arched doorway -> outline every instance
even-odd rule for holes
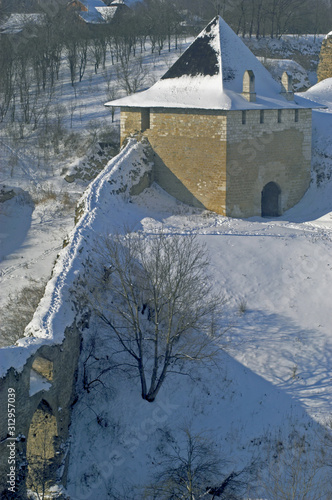
[[[28,489],[37,494],[40,499],[46,498],[48,489],[55,484],[55,473],[56,469],[54,459],[56,455],[55,448],[55,442],[57,435],[57,422],[50,406],[45,400],[42,400],[34,414],[31,423],[28,436],[27,447],[28,474],[26,483]]]
[[[262,191],[261,196],[261,213],[262,217],[276,217],[280,215],[280,200],[281,190],[279,186],[274,182],[270,182],[265,185]]]

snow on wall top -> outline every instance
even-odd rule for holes
[[[313,108],[321,106],[299,96],[295,96],[294,101],[288,101],[280,95],[281,88],[271,75],[242,41],[221,17],[217,16],[208,25],[159,81],[148,90],[120,99],[106,103],[107,106],[134,107],[167,107],[229,110],[234,109],[270,109],[302,107]],[[252,70],[255,75],[256,102],[249,102],[241,96],[243,84],[243,75],[246,70]]]
[[[127,6],[128,7],[132,7],[134,4],[142,2],[142,0],[113,0],[112,4],[122,4]]]
[[[136,2],[130,2],[130,1],[128,2],[124,0],[114,0],[111,2],[111,6],[127,6],[127,2],[129,5],[134,3]]]
[[[70,242],[61,252],[53,271],[53,276],[47,285],[44,295],[31,322],[27,327],[25,333],[26,337],[17,341],[15,346],[0,348],[0,377],[4,376],[10,368],[14,367],[17,372],[21,371],[28,359],[32,355],[43,345],[61,344],[64,338],[65,329],[74,323],[76,314],[72,305],[71,289],[75,280],[84,268],[84,262],[91,251],[95,251],[98,244],[95,239],[108,232],[112,229],[120,230],[126,221],[126,203],[125,199],[129,194],[131,187],[139,182],[142,175],[150,169],[144,150],[144,146],[134,140],[130,140],[125,148],[113,159],[90,185],[83,198],[84,212],[80,220],[70,235]],[[110,211],[117,215],[110,219]]]

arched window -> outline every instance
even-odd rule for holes
[[[262,191],[261,196],[261,213],[262,217],[275,217],[280,215],[280,200],[281,190],[279,186],[274,182],[270,182],[265,185]]]

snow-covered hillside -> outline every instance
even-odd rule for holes
[[[284,64],[285,61],[293,61],[292,68],[296,73],[300,70],[301,75],[302,69],[295,67],[299,64],[306,72],[311,85],[317,84],[317,68],[320,50],[324,35],[310,35],[304,36],[284,35],[280,38],[263,37],[257,40],[255,37],[243,39],[246,44],[255,55],[265,59],[273,58],[276,63],[271,62],[270,64]],[[307,84],[306,78],[302,83]],[[299,80],[299,75],[295,77]]]
[[[38,203],[33,213],[29,197],[24,196],[5,203],[8,211],[1,214],[0,223],[16,220],[1,235],[5,259],[1,264],[4,298],[15,279],[21,279],[35,266],[38,273],[44,264],[50,270],[43,256],[60,254],[52,278],[28,332],[50,341],[59,339],[75,316],[70,301],[70,292],[76,279],[84,272],[83,265],[88,255],[92,259],[103,235],[123,231],[125,227],[148,235],[162,229],[170,235],[195,233],[207,246],[215,289],[227,297],[221,328],[226,329],[222,349],[214,363],[191,365],[186,374],[170,374],[153,404],[141,400],[138,380],[118,372],[109,372],[89,393],[82,388],[83,366],[93,340],[96,358],[107,356],[108,334],[93,321],[85,331],[78,381],[78,402],[74,405],[67,493],[72,500],[107,499],[138,500],[143,498],[143,487],[154,481],[156,473],[161,470],[164,458],[174,445],[185,447],[183,427],[190,427],[193,434],[201,432],[221,459],[218,478],[219,484],[233,473],[240,473],[242,498],[274,498],[267,493],[278,479],[290,489],[288,474],[294,462],[303,475],[296,498],[300,499],[300,488],[307,484],[311,474],[315,475],[312,490],[326,500],[332,498],[330,472],[319,467],[321,458],[331,465],[331,447],[327,447],[326,431],[331,425],[332,403],[332,336],[331,332],[332,232],[332,129],[332,80],[328,80],[308,90],[308,98],[326,104],[327,109],[314,112],[314,170],[313,181],[307,193],[297,206],[279,218],[232,219],[190,208],[178,202],[154,185],[138,196],[129,195],[130,172],[134,162],[141,173],[147,167],[143,146],[132,141],[90,185],[83,199],[85,208],[75,230],[61,205]],[[2,371],[16,361],[18,370],[28,355],[30,338],[20,340],[20,350],[4,349],[0,352]],[[67,229],[72,229],[67,246],[60,251],[62,237]],[[60,209],[57,219],[52,215]],[[278,478],[272,474],[280,469]]]
[[[227,334],[225,350],[212,366],[192,366],[188,375],[171,375],[154,404],[141,400],[139,381],[117,373],[104,378],[105,387],[97,386],[88,394],[82,390],[80,401],[75,409],[72,430],[72,445],[68,491],[72,498],[93,498],[97,491],[104,497],[130,499],[143,498],[141,487],[152,482],[164,455],[174,442],[184,447],[182,428],[189,424],[194,433],[202,432],[214,442],[215,449],[227,463],[220,471],[220,481],[233,471],[252,470],[249,483],[261,485],[258,470],[268,470],[270,460],[273,467],[278,459],[287,461],[278,446],[287,454],[289,445],[296,447],[302,439],[319,454],[324,433],[319,423],[329,423],[332,407],[331,373],[330,292],[331,269],[329,260],[332,232],[324,223],[296,222],[297,213],[279,220],[268,221],[261,219],[246,221],[233,220],[210,214],[192,213],[166,195],[157,187],[153,187],[131,203],[125,217],[134,229],[150,234],[162,228],[174,234],[194,232],[208,245],[216,288],[227,295],[229,301],[225,309],[225,326],[232,327]],[[84,333],[88,347],[90,334],[96,335],[96,358],[105,356],[107,333],[93,325]],[[82,355],[82,362],[86,359],[88,348]]]
[[[93,498],[97,491],[105,497],[129,499],[143,498],[142,488],[153,481],[157,472],[162,468],[163,458],[175,443],[185,448],[182,427],[190,425],[193,433],[202,433],[213,441],[215,450],[225,462],[220,471],[220,483],[233,472],[243,472],[248,489],[242,491],[243,498],[266,496],[271,484],[270,468],[282,468],[281,478],[289,494],[291,489],[286,470],[302,445],[306,458],[301,458],[299,465],[308,487],[310,472],[317,472],[314,465],[324,453],[325,464],[331,461],[325,439],[325,426],[330,426],[332,407],[332,375],[331,296],[332,264],[330,258],[332,243],[332,183],[326,182],[318,186],[314,181],[302,201],[282,217],[270,220],[259,218],[248,220],[230,219],[210,213],[195,212],[183,206],[154,186],[130,201],[122,215],[125,222],[129,220],[131,229],[151,235],[162,228],[170,234],[186,234],[194,232],[208,247],[216,289],[228,296],[223,325],[229,327],[225,339],[225,346],[214,366],[192,366],[188,375],[170,375],[154,404],[141,400],[138,380],[117,373],[104,379],[105,387],[98,386],[88,394],[82,390],[80,400],[74,412],[68,491],[73,498]],[[328,91],[331,81],[315,87],[309,93],[330,108],[324,111],[315,111],[314,148],[322,147],[319,134],[320,128],[332,125],[331,100]],[[104,356],[108,341],[106,332],[93,324],[85,333],[87,347],[92,334],[96,340],[96,358]],[[322,498],[331,499],[330,478],[327,483],[320,477]],[[317,482],[307,498],[314,498],[319,489]],[[123,220],[116,215],[116,231]],[[299,485],[295,498],[302,498]],[[320,153],[326,154],[327,141]],[[321,115],[327,120],[319,126]],[[84,351],[81,360],[87,359]]]
[[[290,59],[274,59],[261,57],[259,58],[262,63],[268,70],[272,74],[273,78],[280,82],[282,77],[283,72],[286,71],[292,75],[292,80],[293,88],[295,92],[301,92],[309,88],[310,86],[308,75],[308,72],[298,63]]]
[[[48,146],[45,150],[36,146],[39,140],[35,131],[22,140],[11,137],[3,123],[0,132],[0,300],[0,310],[7,309],[9,293],[15,299],[23,288],[31,283],[31,279],[39,281],[47,281],[50,277],[54,263],[66,237],[74,226],[75,205],[91,179],[98,171],[98,161],[103,160],[106,165],[105,157],[113,151],[107,151],[101,159],[97,141],[105,135],[107,140],[119,141],[119,114],[117,109],[114,123],[112,123],[110,111],[104,105],[109,98],[107,93],[109,85],[116,86],[116,71],[109,56],[106,69],[95,74],[93,62],[87,65],[86,78],[74,87],[71,85],[68,68],[63,64],[62,74],[54,93],[54,105],[59,111],[62,125],[68,138],[72,137],[74,141],[72,145],[52,156]],[[146,85],[160,77],[190,43],[189,39],[178,41],[178,50],[173,49],[170,54],[166,48],[159,57],[147,50],[143,57],[143,66],[150,68]],[[20,194],[2,203],[4,194],[14,191]],[[0,347],[8,344],[0,339]]]

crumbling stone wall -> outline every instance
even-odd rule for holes
[[[58,345],[42,345],[27,361],[22,371],[17,372],[13,366],[0,381],[0,498],[25,498],[27,478],[30,487],[40,490],[42,481],[47,485],[54,484],[55,476],[61,464],[63,466],[62,481],[66,482],[66,458],[68,450],[66,445],[71,415],[71,409],[75,396],[76,375],[81,339],[79,331],[75,326],[66,329],[64,341]],[[12,437],[8,432],[8,394],[15,394],[15,431]],[[11,472],[9,460],[14,457],[15,473],[10,476]],[[13,495],[10,481],[11,477],[15,477]],[[27,461],[27,451],[30,465]]]
[[[321,48],[317,73],[318,82],[328,78],[332,78],[332,34],[329,35],[323,40]]]

